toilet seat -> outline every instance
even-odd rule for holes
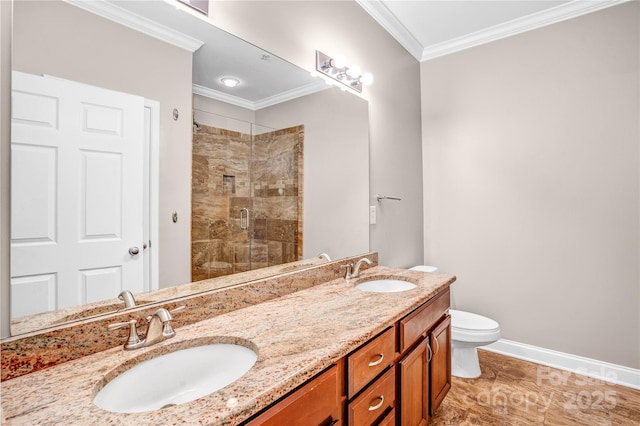
[[[411,268],[409,269],[411,270],[425,272],[434,273],[438,271],[438,268],[434,266],[424,265],[419,265]]]
[[[476,314],[468,312],[455,310],[450,309],[451,320],[452,340],[456,340],[462,342],[492,342],[497,341],[500,337],[500,331],[499,324],[495,321],[489,318]]]

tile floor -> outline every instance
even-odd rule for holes
[[[429,425],[434,426],[454,425],[458,426],[467,425],[524,425],[567,426],[582,425],[589,426],[640,425],[640,390],[610,384],[602,380],[594,379],[486,351],[479,350],[482,375],[476,379],[462,379],[453,377],[451,390]]]

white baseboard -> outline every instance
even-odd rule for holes
[[[616,384],[640,390],[640,370],[583,357],[538,347],[504,339],[501,339],[494,343],[480,348],[485,350],[544,365],[601,380],[607,383]]]

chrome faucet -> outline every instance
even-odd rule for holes
[[[372,265],[372,261],[367,258],[361,258],[354,265],[350,263],[340,266],[346,269],[345,279],[348,280],[352,278],[358,278],[360,273],[360,268],[363,263],[367,263],[368,265]]]
[[[322,258],[328,261],[329,263],[331,260],[330,256],[326,253],[322,253],[317,256],[322,259]]]
[[[359,277],[360,269],[361,265],[366,262],[369,267],[372,263],[372,261],[365,257],[363,257],[356,262],[354,266],[351,274],[351,278],[355,278]]]
[[[136,302],[132,293],[128,290],[123,290],[118,296],[119,299],[123,301],[125,305],[125,309],[134,307],[136,306]]]
[[[171,325],[171,321],[173,318],[170,312],[164,308],[160,308],[149,318],[147,318],[149,324],[146,335],[144,340],[145,346],[149,346],[164,340],[175,336],[175,332]]]
[[[175,336],[175,330],[172,328],[171,321],[173,319],[172,314],[184,310],[186,306],[181,306],[170,311],[164,308],[160,308],[151,316],[147,318],[148,326],[146,335],[144,339],[140,339],[137,332],[137,320],[133,319],[125,322],[110,324],[108,327],[109,331],[129,326],[129,334],[127,342],[123,345],[125,350],[131,350],[152,345]]]

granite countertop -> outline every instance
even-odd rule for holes
[[[2,382],[2,424],[56,425],[117,424],[185,424],[237,425],[323,370],[447,287],[455,280],[454,276],[380,267],[373,267],[363,272],[360,278],[350,280],[338,279],[269,301],[231,312],[176,329],[176,337],[150,347],[126,352],[120,347],[111,349],[10,380]],[[125,414],[104,411],[92,403],[93,397],[108,379],[124,371],[123,362],[130,364],[178,349],[215,342],[235,342],[248,345],[258,353],[258,361],[245,375],[227,387],[195,401],[147,413]],[[379,277],[402,279],[418,284],[415,289],[397,293],[366,293],[355,288],[356,283]]]
[[[189,296],[197,293],[229,287],[291,271],[299,270],[313,266],[321,265],[326,261],[317,257],[280,265],[276,265],[258,269],[174,286],[135,294],[136,303],[137,307],[151,303],[161,302],[166,300]],[[125,312],[123,301],[115,298],[27,316],[11,320],[11,327],[12,335],[18,335],[35,331],[72,321],[88,318],[107,313]]]

